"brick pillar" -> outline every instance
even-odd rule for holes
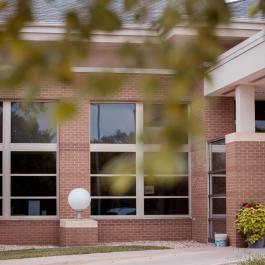
[[[70,208],[67,200],[69,192],[73,189],[81,187],[89,190],[89,167],[90,169],[89,160],[89,102],[84,100],[80,103],[78,113],[70,121],[63,123],[60,127],[59,150],[59,215],[60,219],[73,218],[75,217],[75,211]],[[88,218],[88,210],[86,210],[83,217]]]
[[[208,225],[208,194],[207,190],[208,186],[207,187],[208,180],[207,171],[206,142],[202,141],[195,144],[195,143],[192,144],[191,157],[191,176],[192,182],[191,180],[192,199],[191,203],[192,207],[192,239],[197,241],[206,243],[208,240],[207,223]]]
[[[265,203],[265,134],[247,133],[235,133],[227,136],[226,139],[226,154],[227,176],[226,184],[227,194],[227,232],[229,237],[230,245],[240,247],[245,245],[244,237],[236,232],[235,219],[237,211],[245,200],[252,199],[261,203]]]

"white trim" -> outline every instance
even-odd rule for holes
[[[41,215],[43,216],[39,215],[41,216],[12,216],[6,217],[0,216],[0,221],[17,220],[59,220],[59,217],[57,216]]]
[[[57,144],[51,143],[43,144],[31,143],[25,144],[27,143],[10,143],[10,151],[24,152],[29,151],[45,152],[49,151],[50,152],[56,152],[57,150]]]
[[[234,142],[264,142],[265,140],[265,133],[241,132],[237,132],[233,133],[226,135],[226,144],[228,144]]]
[[[90,152],[127,152],[131,153],[132,152],[136,152],[136,145],[134,144],[95,144],[91,143],[90,146]]]
[[[142,164],[144,157],[144,155],[143,144],[141,140],[141,136],[144,125],[144,118],[143,120],[144,114],[144,109],[143,104],[139,103],[137,104],[136,105],[136,150],[137,148],[136,157],[136,217],[140,217],[144,216],[144,178],[142,170]]]
[[[3,104],[3,140],[3,151],[2,155],[3,159],[2,163],[3,165],[3,175],[2,179],[3,183],[2,182],[3,191],[2,196],[3,194],[3,207],[2,216],[5,218],[10,217],[11,209],[11,202],[10,198],[11,194],[11,187],[10,183],[11,179],[10,175],[11,169],[11,155],[10,151],[11,133],[11,103],[9,102],[4,101]]]
[[[192,218],[190,214],[188,215],[146,215],[139,217],[135,215],[118,215],[120,216],[114,215],[100,215],[102,216],[96,215],[91,215],[91,219],[92,218],[95,220],[108,220],[127,219],[139,220],[152,219],[181,219],[189,220]]]
[[[225,153],[225,145],[218,145],[212,144],[211,147],[211,151],[215,153]]]
[[[261,30],[261,31],[222,54],[218,59],[218,63],[213,67],[209,71],[211,82],[207,79],[204,80],[204,95],[207,96],[221,95],[230,90],[241,84],[249,84],[255,87],[255,79],[263,75],[264,73],[265,64],[262,55],[264,50],[265,44],[265,30]]]
[[[94,31],[91,36],[91,41],[97,43],[122,43],[127,42],[139,44],[143,44],[147,38],[156,41],[162,33],[152,29],[150,25],[128,24],[124,24],[122,29],[111,32],[98,31]],[[52,41],[61,40],[64,34],[65,34],[64,23],[34,22],[36,23],[30,23],[20,31],[22,39],[36,41]],[[261,30],[264,25],[264,20],[258,19],[233,19],[229,25],[222,25],[217,28],[216,35],[222,37],[246,38]],[[187,25],[181,24],[172,29],[167,35],[167,39],[177,36],[190,36],[196,34]]]
[[[108,73],[127,74],[139,74],[146,75],[144,74],[151,75],[174,75],[175,71],[170,69],[156,68],[132,68],[112,67],[96,67],[80,66],[76,66],[71,68],[73,73]]]
[[[114,174],[116,175],[112,174],[90,174],[90,177],[120,177],[118,176],[127,177],[135,177],[135,174]]]

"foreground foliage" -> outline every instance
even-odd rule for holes
[[[88,97],[92,99],[111,95],[121,90],[124,83],[129,82],[128,75],[115,74],[109,72],[98,74],[90,74],[82,78],[73,72],[72,67],[80,64],[84,58],[88,58],[93,52],[95,45],[92,40],[94,33],[99,31],[109,33],[123,29],[123,18],[131,15],[136,25],[148,25],[150,30],[157,33],[156,41],[144,40],[141,48],[135,46],[128,43],[121,44],[119,53],[122,57],[123,67],[134,68],[140,68],[149,67],[146,58],[146,51],[150,49],[152,59],[156,64],[155,68],[163,68],[173,70],[170,80],[165,88],[164,114],[165,122],[159,138],[163,147],[156,160],[160,161],[164,157],[172,157],[181,146],[188,132],[192,135],[201,132],[199,115],[202,108],[200,94],[195,90],[204,78],[208,78],[207,71],[217,62],[217,58],[225,48],[216,33],[219,26],[229,25],[231,21],[231,11],[225,0],[192,0],[166,1],[159,17],[152,20],[151,7],[159,1],[154,0],[116,0],[82,1],[83,8],[66,10],[63,15],[62,35],[60,39],[51,41],[33,42],[24,38],[21,32],[23,28],[36,22],[33,1],[17,0],[6,0],[0,2],[0,15],[2,23],[0,29],[0,89],[12,91],[22,87],[26,90],[26,99],[31,100],[37,97],[43,88],[42,84],[47,83],[60,86],[68,86],[74,89],[74,95],[72,99],[61,99],[58,103],[53,116],[60,121],[70,118],[76,113],[81,99]],[[158,76],[142,75],[136,86],[143,98],[143,102],[151,102],[159,93],[161,85]],[[168,38],[176,26],[184,26],[194,33],[184,41],[170,42]],[[183,98],[189,98],[192,103],[188,119],[183,119],[183,111],[178,107]],[[265,0],[259,0],[251,9],[251,15],[265,11]],[[114,7],[117,1],[121,3],[122,8],[118,12]],[[45,3],[52,5],[56,0],[52,0]]]
[[[166,247],[150,246],[140,246],[134,245],[136,246],[102,246],[80,247],[61,247],[57,248],[39,249],[20,250],[4,251],[0,252],[0,260],[17,259],[40,257],[71,255],[87,254],[98,253],[120,252],[129,251],[135,251],[154,250],[158,250],[167,249]]]

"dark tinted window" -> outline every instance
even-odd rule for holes
[[[0,215],[2,215],[2,199],[0,199]]]
[[[92,104],[91,107],[91,143],[111,143],[120,144],[135,143],[135,104]]]
[[[212,194],[216,195],[217,194],[226,194],[226,178],[224,177],[212,177]]]
[[[226,154],[224,153],[214,153],[213,151],[212,156],[212,171],[221,172],[225,172],[226,168]]]
[[[116,173],[123,174],[134,174],[136,169],[135,162],[135,153],[110,152],[91,152],[91,173],[94,174],[112,174],[116,172]]]
[[[2,152],[0,152],[0,173],[1,175],[3,171],[2,168]]]
[[[188,196],[188,177],[174,177],[164,176],[160,177],[154,176],[156,177],[145,177],[144,180],[144,190],[145,196]]]
[[[11,199],[11,215],[16,216],[34,216],[43,215],[41,216],[50,215],[56,215],[56,199]]]
[[[0,142],[3,142],[3,104],[4,103],[0,102]]]
[[[136,177],[120,176],[118,177],[91,177],[91,192],[92,196],[135,196],[136,194]]]
[[[188,198],[159,198],[157,199],[145,199],[144,202],[144,213],[147,215],[185,215],[189,214],[189,202]]]
[[[0,195],[1,197],[3,193],[2,192],[2,176],[0,176]]]
[[[226,214],[226,199],[224,198],[213,198],[212,201],[212,213],[215,214]]]
[[[11,179],[11,196],[56,196],[56,177],[54,176],[12,176]]]
[[[22,103],[11,103],[11,141],[14,143],[56,143],[56,126],[52,125],[50,118],[52,114],[51,112],[53,107],[54,103],[47,103],[35,102],[24,106]]]
[[[11,173],[27,174],[34,173],[47,174],[51,174],[56,173],[56,153],[54,152],[12,152],[11,155]]]
[[[135,215],[136,213],[136,200],[134,199],[92,199],[91,206],[91,214],[94,215]]]
[[[255,104],[255,108],[256,124],[256,132],[265,132],[265,101],[256,101]]]
[[[170,123],[175,124],[179,124],[178,139],[179,143],[184,144],[188,144],[188,132],[183,124],[186,124],[188,119],[188,109],[186,104],[167,106],[169,112],[167,114],[165,111],[165,105],[161,104],[145,104],[144,107],[144,129],[143,140],[145,144],[161,144],[164,137],[163,133],[161,134],[162,130],[165,125],[166,118],[171,118],[173,117],[172,121],[166,123],[167,126],[170,126]],[[175,115],[171,115],[172,112]]]

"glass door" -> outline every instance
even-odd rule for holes
[[[226,233],[226,161],[225,144],[225,140],[221,139],[216,141],[210,142],[208,147],[209,149],[209,185],[208,189],[209,207],[209,214],[208,218],[209,224],[209,241],[214,241],[214,233]]]

